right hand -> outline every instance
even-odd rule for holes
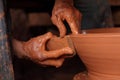
[[[68,23],[73,34],[78,34],[80,30],[81,23],[82,15],[74,6],[72,0],[56,0],[54,7],[52,11],[52,15],[51,19],[53,23],[53,24],[57,26],[60,32],[60,37],[64,37],[66,34],[66,28],[63,22],[64,21],[66,20],[67,24]],[[70,2],[67,2],[68,1]]]

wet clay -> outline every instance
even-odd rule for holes
[[[109,28],[111,29],[106,28],[104,29],[97,29],[89,30],[88,29],[87,34],[83,34],[73,35],[70,36],[73,42],[76,49],[77,53],[84,63],[86,65],[88,72],[87,80],[120,80],[120,28]],[[78,80],[82,80],[82,79],[78,79]],[[85,79],[83,77],[83,79],[83,80]]]
[[[73,55],[73,50],[68,46],[69,45],[65,43],[65,39],[59,40],[59,39],[58,37],[58,42],[55,42],[53,39],[54,44],[53,42],[49,47],[47,52],[46,47],[46,45],[45,47],[46,42],[50,40],[53,36],[52,33],[48,33],[44,34],[44,35],[33,38],[32,38],[28,41],[27,42],[23,42],[23,48],[25,52],[24,51],[24,56],[25,56],[35,62],[43,65],[49,65],[59,67],[61,66],[64,60],[67,56],[65,55]],[[49,41],[48,44],[49,46]],[[54,46],[54,50],[53,48]]]
[[[52,51],[61,49],[67,47],[71,48],[73,52],[73,54],[65,54],[65,56],[70,57],[74,56],[76,52],[74,48],[73,41],[72,43],[71,38],[68,37],[70,36],[66,36],[63,38],[57,37],[55,36],[53,37],[48,41],[46,46],[48,51]]]

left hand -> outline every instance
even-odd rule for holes
[[[46,42],[53,37],[52,33],[49,32],[45,34],[37,37],[33,38],[26,42],[23,42],[23,48],[25,52],[25,56],[35,62],[39,64],[45,65],[49,65],[53,66],[60,67],[64,61],[65,57],[61,57],[61,56],[66,55],[72,55],[73,53],[72,49],[69,47],[65,47],[58,50],[48,51],[46,49]]]
[[[78,34],[80,29],[81,21],[82,14],[70,3],[64,2],[64,0],[56,0],[52,13],[52,15],[51,19],[53,23],[53,24],[57,26],[60,32],[60,37],[64,37],[66,33],[66,29],[64,24],[63,23],[64,20],[66,20],[70,27],[73,34]]]

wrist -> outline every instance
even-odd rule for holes
[[[26,57],[26,53],[23,47],[23,43],[25,43],[23,41],[19,41],[15,39],[12,39],[12,43],[14,52],[16,56],[17,55],[19,58],[23,58]]]

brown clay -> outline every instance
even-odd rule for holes
[[[98,29],[86,30],[87,34],[70,35],[70,37],[72,40],[76,49],[77,53],[82,60],[86,66],[88,71],[87,75],[83,76],[82,73],[78,78],[78,76],[73,79],[80,80],[120,80],[120,28],[104,28],[102,29]],[[61,43],[62,43],[66,44],[63,46],[68,46],[66,41],[61,39],[61,41],[59,38],[61,47],[62,47]],[[50,48],[54,49],[57,48],[57,45],[53,44],[54,46]],[[52,45],[47,46],[49,47]],[[57,39],[56,42],[58,41]],[[52,43],[52,40],[51,41]]]
[[[70,46],[69,45],[67,41],[67,40],[66,36],[65,38],[62,38],[54,36],[55,37],[53,37],[47,42],[47,46],[46,44],[48,50],[56,50],[66,47]]]
[[[55,36],[53,37],[48,41],[46,47],[48,48],[46,49],[50,51],[57,50],[67,47],[71,48],[73,52],[73,54],[67,54],[67,56],[70,56],[68,57],[75,55],[76,52],[72,41],[70,37],[71,36],[66,36],[63,38],[57,37]],[[65,53],[65,55],[66,55],[66,54]]]
[[[120,28],[103,28],[99,29],[94,29],[86,30],[87,33],[120,33]]]
[[[87,31],[87,34],[81,34],[75,35],[71,35],[72,40],[79,56],[85,64],[87,68],[88,72],[88,80],[120,80],[120,28],[113,28],[109,29],[105,28],[107,29],[99,29],[95,30],[97,29]]]

